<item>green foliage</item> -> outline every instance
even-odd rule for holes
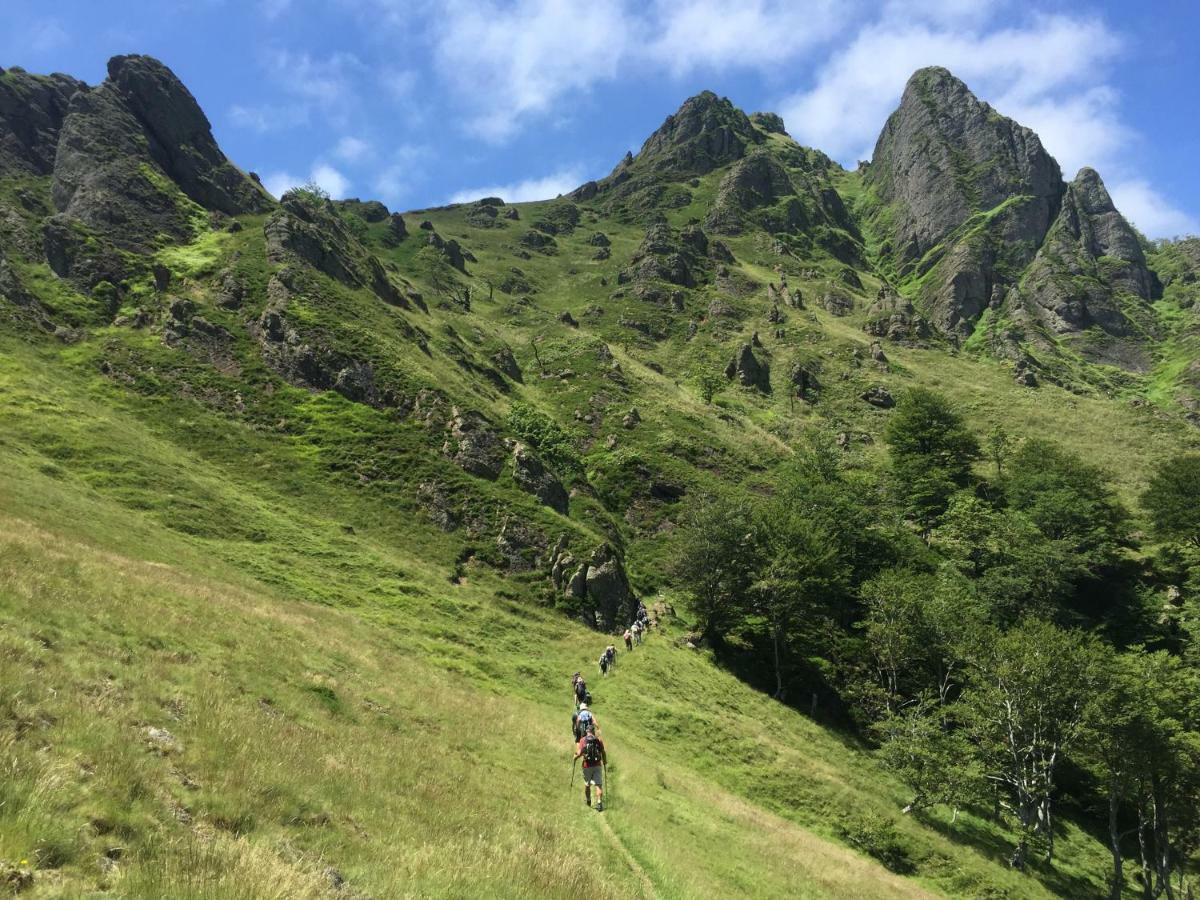
[[[1191,454],[1167,460],[1158,467],[1141,499],[1142,506],[1148,513],[1156,535],[1161,539],[1200,546],[1200,455]]]
[[[692,378],[702,399],[705,404],[711,404],[716,396],[724,390],[728,382],[720,373],[710,369],[701,369],[693,374]]]
[[[675,555],[672,570],[678,587],[690,601],[690,611],[697,623],[702,636],[710,642],[721,643],[729,632],[739,627],[748,612],[750,587],[754,580],[758,562],[759,548],[756,543],[754,514],[746,499],[727,496],[709,496],[692,503],[675,536]]]
[[[552,468],[561,473],[579,472],[582,466],[573,442],[565,430],[555,421],[532,405],[515,401],[510,408],[507,420],[508,428],[520,438],[532,446]]]

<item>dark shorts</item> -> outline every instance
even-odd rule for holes
[[[599,765],[589,767],[582,767],[584,785],[595,785],[599,787],[603,787],[603,768]]]

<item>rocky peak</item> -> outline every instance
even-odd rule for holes
[[[963,82],[941,67],[918,69],[906,85],[899,107],[889,118],[879,138],[866,177],[882,203],[894,206],[889,248],[900,269],[910,266],[975,213],[993,209],[1010,197],[1027,195],[1035,199],[1029,212],[1030,238],[1039,243],[1056,214],[1063,190],[1060,167],[1046,151],[1037,135],[978,100]]]
[[[1066,191],[1059,220],[1062,226],[1078,243],[1081,249],[1093,258],[1107,257],[1128,263],[1127,278],[1129,290],[1148,300],[1153,290],[1152,277],[1146,267],[1146,260],[1136,233],[1116,208],[1099,175],[1095,170],[1086,167],[1081,169]]]
[[[635,161],[650,162],[663,174],[676,175],[703,174],[741,158],[748,146],[763,141],[762,134],[754,128],[747,116],[726,98],[721,98],[709,91],[705,91],[684,102],[677,112],[667,117],[663,124],[644,143]]]
[[[53,167],[59,132],[71,98],[77,91],[87,89],[87,84],[60,73],[47,76],[32,75],[17,66],[6,70],[0,70],[0,173],[28,172],[39,175],[49,174]]]
[[[783,118],[774,112],[755,112],[750,115],[750,121],[761,130],[769,133],[786,134],[786,130]]]
[[[219,148],[212,134],[210,123],[194,97],[170,69],[157,60],[146,55],[114,56],[108,63],[108,80],[146,132],[151,156],[191,199],[208,208],[231,214],[264,210],[271,204],[263,191],[232,165]]]

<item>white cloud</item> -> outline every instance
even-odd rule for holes
[[[430,147],[417,144],[403,144],[391,150],[390,162],[375,175],[373,187],[378,197],[390,206],[399,206],[408,195],[414,185],[423,175],[423,163],[433,153]]]
[[[523,180],[511,183],[459,190],[452,195],[447,202],[452,203],[462,203],[471,202],[484,197],[497,196],[510,203],[549,199],[568,192],[581,184],[584,179],[581,167],[575,166],[562,169],[545,176]]]
[[[340,199],[346,196],[351,183],[340,171],[325,163],[316,163],[307,177],[301,177],[289,172],[281,171],[270,173],[264,177],[263,184],[272,195],[279,198],[290,189],[311,183],[317,185],[335,199]]]
[[[276,198],[280,198],[290,189],[301,186],[309,180],[284,171],[277,171],[263,176],[263,184],[267,191]]]
[[[1151,238],[1176,237],[1187,235],[1200,235],[1200,219],[1174,206],[1144,179],[1133,179],[1119,182],[1109,186],[1110,192],[1116,206],[1137,228]]]
[[[451,0],[439,18],[434,50],[440,73],[470,108],[467,130],[490,142],[502,142],[516,133],[524,116],[547,113],[561,97],[615,75],[627,41],[627,22],[618,3],[579,4],[565,0],[517,0],[509,5],[492,0]]]
[[[348,135],[341,138],[332,151],[334,156],[348,163],[354,163],[362,160],[370,155],[372,151],[371,145],[366,141],[360,138]]]
[[[818,74],[814,88],[785,99],[780,108],[791,134],[803,143],[817,146],[844,162],[869,157],[873,142],[888,114],[895,108],[907,78],[917,69],[929,65],[943,65],[965,80],[979,96],[992,101],[1002,113],[1033,112],[1049,135],[1054,134],[1057,146],[1046,145],[1069,159],[1084,155],[1084,139],[1102,139],[1105,149],[1115,143],[1116,135],[1103,133],[1096,121],[1108,96],[1094,85],[1094,74],[1121,49],[1118,39],[1100,20],[1040,15],[1026,25],[985,32],[977,29],[903,23],[886,19],[862,29],[845,49],[834,53]],[[1083,134],[1074,129],[1090,113],[1093,125]]]
[[[802,4],[790,0],[658,0],[654,5],[653,35],[642,52],[677,76],[699,68],[763,68],[780,63],[833,36],[844,27],[846,5],[835,0],[811,0]]]
[[[252,106],[236,104],[229,109],[229,119],[236,126],[253,130],[262,133],[266,133],[296,127],[307,123],[309,119],[307,110],[303,105],[287,104],[276,105],[266,104]]]

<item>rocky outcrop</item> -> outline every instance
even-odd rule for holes
[[[142,127],[152,159],[192,200],[204,207],[231,215],[266,210],[271,204],[265,192],[231,163],[215,142],[209,121],[192,95],[170,69],[150,56],[115,56],[108,63],[108,80]]]
[[[286,269],[271,279],[267,290],[268,304],[251,331],[257,335],[266,364],[291,383],[317,390],[333,390],[352,401],[378,407],[397,406],[397,398],[393,391],[377,386],[375,368],[370,362],[354,358],[330,346],[318,336],[305,334],[288,319],[288,303],[294,292],[290,284],[294,275]],[[183,321],[179,315],[172,314],[173,318]]]
[[[614,547],[606,543],[597,548],[585,562],[578,562],[565,547],[565,541],[560,541],[550,560],[551,578],[583,621],[593,627],[609,632],[632,621],[637,611],[638,599],[631,588],[620,556]]]
[[[778,114],[770,112],[755,112],[748,117],[754,126],[767,133],[782,134],[786,134],[784,120]]]
[[[881,202],[893,209],[885,251],[905,273],[974,213],[992,210],[1011,197],[1026,195],[1032,199],[1022,221],[1029,237],[1039,244],[1058,208],[1063,191],[1060,170],[1034,132],[1001,115],[975,97],[961,81],[943,68],[920,69],[908,81],[899,108],[890,116],[878,140],[865,179]]]
[[[166,67],[147,57],[114,57],[109,64],[109,78],[99,87],[74,93],[61,127],[53,171],[52,197],[56,208],[122,249],[145,253],[164,239],[187,241],[208,222],[195,214],[206,209],[229,214],[265,210],[272,204],[268,196],[224,157],[212,137],[209,123],[190,93]]]
[[[728,364],[725,371],[726,379],[736,379],[742,386],[756,388],[764,393],[770,393],[770,378],[769,365],[764,361],[759,361],[755,356],[751,344],[747,343],[742,346],[739,352]]]
[[[785,197],[795,195],[796,190],[786,170],[774,156],[764,150],[754,152],[734,165],[721,181],[716,199],[705,220],[706,226],[720,234],[738,234],[744,229],[748,212],[773,205]],[[803,210],[798,201],[783,215],[786,219],[783,230],[797,226],[803,219]]]
[[[920,278],[921,304],[933,326],[954,337],[967,337],[998,288],[1003,293],[1033,258],[1060,207],[1064,189],[1059,168],[1035,134],[977,99],[960,80],[944,69],[930,68],[917,71],[909,80],[899,106],[884,126],[865,177],[880,204],[875,220],[884,232],[881,249],[902,278]]]
[[[71,98],[76,92],[87,89],[87,85],[76,79],[60,74],[45,76],[32,75],[17,66],[0,73],[0,174],[27,173],[44,176],[52,171],[61,127]]]
[[[456,406],[447,425],[448,436],[443,446],[443,452],[465,471],[473,475],[491,480],[498,479],[503,467],[504,445],[485,418],[477,412],[460,410]]]
[[[534,496],[544,505],[563,515],[568,515],[568,494],[560,479],[546,467],[540,457],[524,445],[517,443],[514,447],[512,456],[514,481],[524,491]]]
[[[927,321],[921,316],[909,300],[885,289],[881,291],[867,311],[867,321],[864,326],[864,330],[867,334],[907,345],[919,345],[931,337],[933,332]]]
[[[658,174],[672,176],[701,175],[741,158],[748,147],[761,142],[763,137],[752,125],[748,117],[726,98],[720,98],[711,92],[705,91],[689,99],[646,140],[634,162],[652,166]]]
[[[660,219],[651,223],[640,246],[631,257],[629,264],[618,273],[618,284],[631,285],[631,292],[640,299],[664,305],[670,302],[679,307],[675,301],[682,298],[682,294],[671,290],[667,284],[690,289],[709,278],[708,239],[703,230],[694,224],[675,232],[665,220]]]
[[[408,306],[408,301],[390,279],[379,260],[365,249],[349,231],[331,202],[304,191],[290,191],[283,197],[279,208],[264,225],[268,261],[277,264],[299,261],[350,287],[366,287],[390,305]]]
[[[1149,304],[1161,288],[1149,267],[1136,233],[1115,207],[1097,172],[1085,167],[1067,189],[1059,215],[1023,281],[1019,294],[1020,311],[1059,335],[1079,335],[1091,331],[1103,332],[1107,339],[1078,341],[1079,349],[1091,360],[1133,369],[1143,369],[1149,362],[1145,348],[1138,345],[1144,336],[1153,337],[1155,328]]]

